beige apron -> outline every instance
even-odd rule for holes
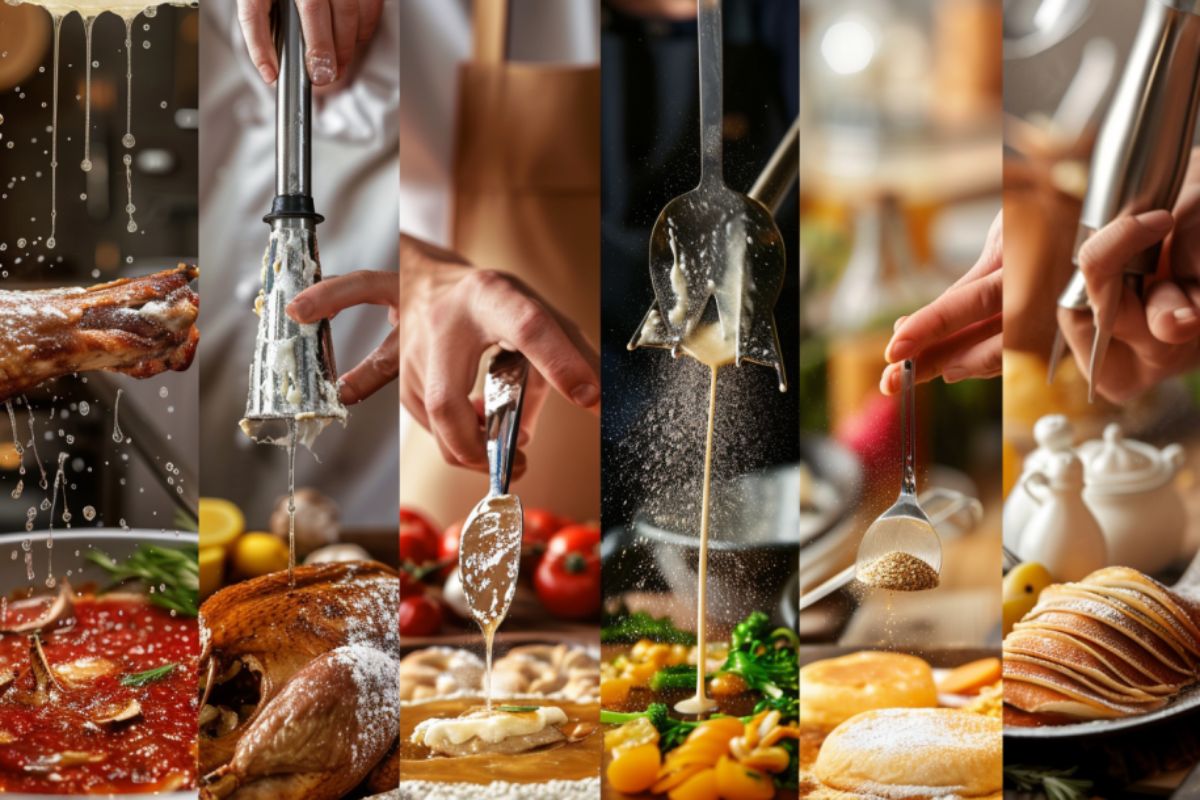
[[[460,66],[454,162],[452,248],[477,265],[516,274],[565,316],[575,321],[592,343],[599,343],[600,257],[599,253],[600,193],[600,78],[599,67],[511,63],[506,58],[509,0],[474,0],[474,58]],[[526,449],[528,470],[510,489],[520,495],[526,508],[541,507],[579,520],[599,519],[599,418],[551,393],[542,410],[534,438]],[[401,452],[401,502],[428,511],[441,526],[463,517],[487,491],[486,475],[446,465],[430,433],[413,425]]]

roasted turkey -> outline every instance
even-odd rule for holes
[[[201,702],[199,762],[202,800],[336,800],[364,782],[375,792],[394,787],[387,762],[397,746],[399,704],[398,687],[399,635],[398,627],[399,579],[396,571],[375,562],[344,562],[295,567],[295,586],[289,589],[286,571],[226,587],[200,607],[200,680]]]

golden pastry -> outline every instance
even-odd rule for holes
[[[1002,790],[1002,722],[992,717],[951,709],[906,708],[871,711],[860,714],[839,725],[825,740],[813,768],[813,776],[823,789],[863,798],[905,798],[909,800],[950,797],[1000,799]]]
[[[938,698],[932,670],[928,663],[917,657],[905,654],[873,651],[864,651],[845,656],[814,662],[800,669],[800,724],[829,730],[861,712],[886,708],[925,708],[937,706]]]

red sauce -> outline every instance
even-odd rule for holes
[[[43,648],[50,664],[55,667],[86,658],[103,658],[118,666],[107,674],[71,684],[40,707],[19,701],[36,686],[30,671],[29,638],[24,634],[0,634],[0,671],[8,670],[17,675],[16,681],[0,692],[0,791],[23,791],[37,793],[85,793],[140,792],[195,787],[198,637],[196,619],[176,617],[142,599],[81,597],[75,605],[75,625],[43,636]],[[125,705],[136,699],[142,709],[140,717],[110,726],[98,726],[89,721],[101,711]],[[120,678],[168,664],[178,665],[165,677],[136,688],[121,685]],[[63,753],[74,751],[101,759],[93,763],[66,765],[59,760]]]

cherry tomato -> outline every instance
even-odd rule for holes
[[[399,573],[400,575],[400,593],[402,598],[424,594],[425,586],[407,570],[402,568]]]
[[[400,636],[430,636],[439,632],[442,624],[442,612],[437,603],[423,594],[406,597],[401,600],[399,608]]]
[[[443,531],[440,538],[438,561],[447,563],[439,573],[443,579],[448,578],[453,571],[457,563],[461,532],[465,519],[456,522]]]
[[[599,554],[600,532],[598,526],[586,524],[574,524],[561,529],[552,539],[535,575],[535,589],[543,605],[556,615],[572,619],[593,617],[601,607],[600,578],[601,567]]]
[[[399,533],[400,545],[401,560],[418,565],[422,565],[437,559],[439,550],[439,534],[437,528],[423,515],[413,509],[401,508],[399,513],[400,529]]]
[[[533,575],[551,539],[569,520],[559,517],[546,509],[533,508],[524,510],[521,575]]]

